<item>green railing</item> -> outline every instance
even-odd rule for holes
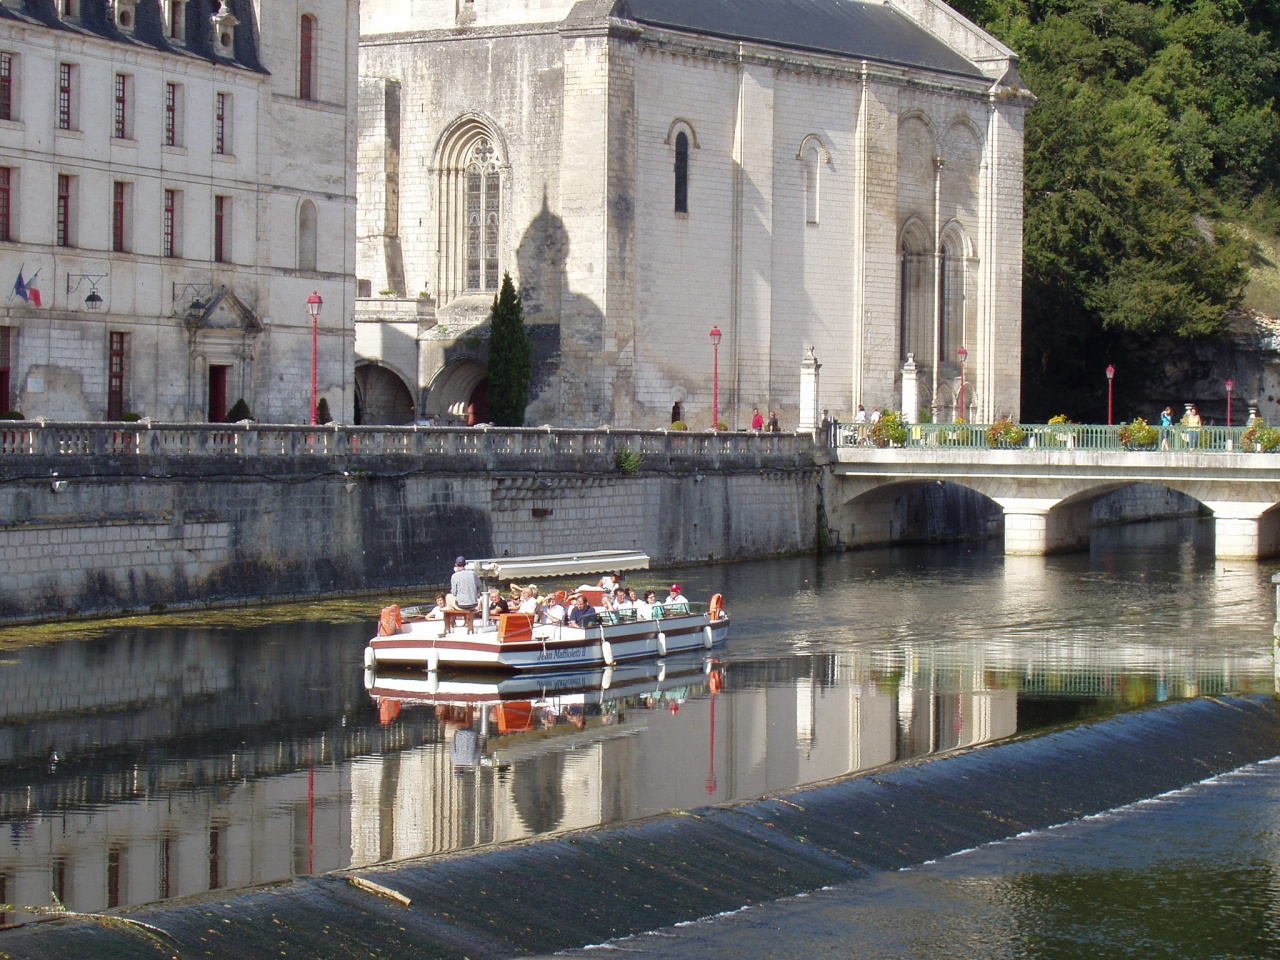
[[[1019,442],[991,442],[988,424],[948,423],[941,424],[927,423],[907,425],[907,438],[900,444],[889,444],[867,423],[838,423],[832,431],[831,443],[838,448],[887,446],[970,449],[1082,450],[1156,452],[1236,453],[1257,452],[1257,444],[1244,442],[1247,426],[1155,427],[1159,435],[1153,445],[1126,444],[1122,439],[1122,425],[1066,424],[1019,424],[1025,435]]]

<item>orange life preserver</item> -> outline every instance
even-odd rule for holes
[[[716,621],[723,618],[724,614],[724,609],[723,598],[720,593],[712,595],[708,610],[710,620]]]
[[[721,673],[717,670],[713,670],[709,675],[709,688],[712,693],[720,693],[723,688],[723,679]]]
[[[403,616],[399,605],[391,605],[382,609],[379,624],[379,636],[391,636],[400,633],[403,623]]]

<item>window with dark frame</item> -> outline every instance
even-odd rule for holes
[[[228,95],[220,92],[215,95],[215,109],[214,118],[215,122],[214,139],[214,153],[219,154],[227,154],[227,129]]]
[[[112,239],[112,251],[117,252],[127,252],[127,238],[126,234],[127,216],[128,183],[116,180],[113,184]]]
[[[7,52],[0,52],[0,120],[13,120],[13,55]]]
[[[125,354],[127,333],[112,331],[109,335],[108,400],[107,420],[118,421],[123,418],[126,378]]]
[[[308,101],[315,99],[314,91],[315,18],[305,14],[300,20],[299,82],[299,98]]]
[[[71,201],[72,179],[70,175],[60,174],[57,179],[56,224],[56,245],[63,247],[72,247]]]
[[[168,38],[181,41],[185,39],[185,3],[181,0],[171,0],[168,4]]]
[[[72,110],[73,80],[73,65],[68,63],[60,63],[59,68],[58,111],[58,128],[64,130],[71,130],[73,122]]]
[[[7,326],[0,326],[0,413],[9,412],[12,408],[11,380],[13,327]],[[4,893],[3,888],[0,884],[0,894]]]
[[[214,197],[214,233],[213,258],[215,262],[227,262],[228,249],[226,232],[229,209],[229,197],[219,195]]]
[[[177,146],[177,120],[178,84],[168,81],[165,85],[164,121],[164,145],[169,146]]]
[[[689,158],[689,138],[683,131],[677,134],[675,141],[674,188],[674,212],[679,213],[688,213],[688,180]]]
[[[128,99],[128,75],[116,73],[114,84],[114,123],[113,134],[116,139],[126,139],[128,135],[128,114],[129,110]]]
[[[0,241],[7,242],[13,240],[11,212],[12,167],[0,167]]]
[[[176,256],[175,234],[176,224],[177,191],[170,189],[165,189],[163,197],[163,214],[162,255],[167,258],[172,258]]]

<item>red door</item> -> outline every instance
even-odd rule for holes
[[[208,422],[219,423],[225,422],[228,408],[227,399],[227,386],[230,367],[226,365],[209,365],[209,387]]]

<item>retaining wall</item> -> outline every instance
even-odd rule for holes
[[[126,444],[33,441],[29,452],[0,456],[0,620],[16,620],[137,611],[152,608],[433,586],[447,582],[455,555],[478,557],[616,549],[642,549],[658,565],[785,554],[813,548],[822,474],[809,441],[743,436],[721,437],[573,433],[570,437],[535,431],[426,431],[433,444],[423,453],[418,430],[364,431],[352,427],[325,449],[311,442],[302,453],[224,429],[205,445],[161,444],[148,434]],[[617,450],[648,449],[638,473],[624,474],[615,463]]]

